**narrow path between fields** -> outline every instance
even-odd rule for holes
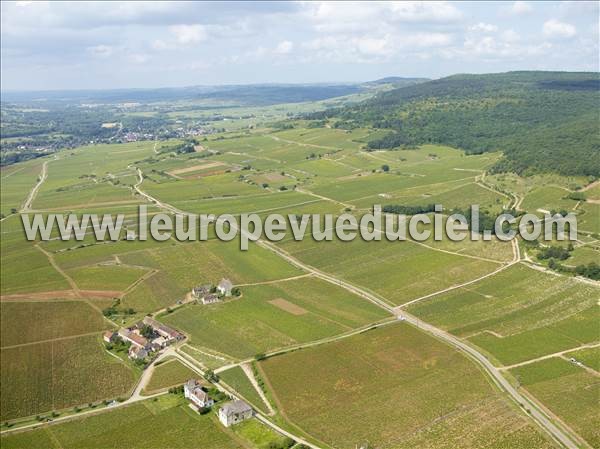
[[[264,392],[258,383],[255,377],[250,364],[246,363],[241,365],[241,369],[242,369],[256,391],[268,409],[268,416],[274,416],[275,412],[270,402],[266,396]]]
[[[590,344],[586,344],[576,347],[554,353],[542,356],[522,362],[507,366],[503,366],[497,369],[501,370],[509,370],[514,368],[523,366],[527,365],[548,359],[561,356],[568,353],[573,352],[584,349],[595,348],[600,347],[600,343],[594,343]],[[596,375],[600,375],[600,374],[595,371]]]
[[[496,386],[510,396],[524,411],[528,415],[555,440],[569,449],[577,449],[578,445],[574,442],[573,438],[560,428],[541,410],[541,406],[534,401],[526,397],[513,387],[497,368],[482,354],[456,337],[444,331],[418,319],[405,311],[400,311],[388,304],[385,300],[374,294],[329,274],[301,262],[270,242],[258,239],[256,243],[260,246],[278,255],[289,263],[333,284],[337,285],[379,306],[424,331],[444,341],[467,355],[488,373]],[[139,181],[134,187],[140,194],[160,207],[176,213],[186,213],[147,194],[140,189],[143,179],[142,171],[138,168]],[[497,273],[520,261],[520,252],[517,251],[515,260],[492,273],[481,277],[476,280],[460,285],[467,285]],[[244,232],[238,228],[237,231]]]
[[[26,212],[30,210],[33,202],[41,186],[47,178],[47,166],[50,161],[44,161],[38,181],[37,182],[30,192],[23,205],[20,211],[21,213]]]

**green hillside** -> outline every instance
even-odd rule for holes
[[[377,128],[389,129],[389,133],[367,144],[370,149],[389,149],[429,143],[443,144],[461,148],[471,154],[499,150],[504,152],[504,156],[491,171],[513,171],[523,175],[538,172],[555,172],[567,175],[600,175],[600,138],[599,131],[600,77],[599,73],[551,72],[510,72],[500,74],[472,75],[457,75],[400,88],[385,92],[359,105],[312,114],[311,119],[336,118],[338,127],[351,127],[368,124]]]

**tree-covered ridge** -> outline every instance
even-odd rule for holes
[[[529,174],[535,172],[556,172],[566,175],[589,175],[600,176],[600,141],[599,137],[600,109],[600,77],[598,73],[546,72],[510,72],[501,74],[475,75],[458,75],[391,90],[361,104],[316,115],[310,118],[337,117],[343,121],[337,126],[350,126],[368,124],[378,128],[390,129],[390,133],[380,139],[369,142],[369,149],[385,149],[429,143],[444,144],[464,149],[468,154],[501,150],[505,156],[493,168],[497,171],[514,171],[520,174]]]

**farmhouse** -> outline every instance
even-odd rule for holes
[[[221,294],[227,296],[231,296],[232,292],[233,285],[231,281],[229,279],[223,278],[219,283],[217,286],[217,291]]]
[[[245,402],[241,400],[236,400],[229,402],[222,406],[219,411],[219,419],[224,426],[228,427],[248,419],[253,416],[253,409]]]
[[[118,334],[124,341],[129,342],[134,346],[140,348],[147,348],[149,345],[147,339],[138,333],[133,332],[128,329],[121,329]]]
[[[184,386],[184,396],[188,399],[195,405],[199,408],[206,408],[210,407],[214,405],[214,401],[204,390],[201,385],[198,381],[194,379],[189,379]]]
[[[106,331],[103,335],[103,340],[108,343],[110,343],[113,341],[115,334],[113,331]]]
[[[130,358],[135,359],[143,359],[147,357],[149,353],[145,348],[138,347],[132,345],[129,349],[128,354]]]
[[[202,304],[210,304],[220,302],[221,300],[217,294],[212,293],[205,296],[201,299]]]
[[[150,317],[145,317],[142,323],[153,328],[152,329],[165,339],[169,344],[175,341],[179,341],[185,338],[185,336],[179,332],[161,323]]]
[[[169,342],[165,337],[161,336],[158,337],[152,340],[152,346],[153,350],[159,350],[168,346]]]
[[[212,285],[208,284],[203,285],[197,286],[192,289],[192,294],[195,298],[199,299],[203,299],[202,298],[210,293],[212,289]]]

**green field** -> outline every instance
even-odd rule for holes
[[[41,172],[43,161],[46,159],[35,159],[35,160],[24,162],[23,163],[1,168],[0,173],[0,213],[6,216],[12,213],[13,209],[19,210],[23,205],[32,188],[36,183]]]
[[[301,274],[301,272],[290,265],[282,262],[275,254],[253,244],[247,252],[239,252],[239,242],[206,241],[192,244],[168,245],[155,249],[125,254],[120,257],[121,261],[128,264],[148,267],[158,271],[125,296],[123,301],[124,305],[142,311],[156,310],[173,304],[191,290],[194,286],[211,282],[216,284],[224,277],[231,279],[234,284],[240,284],[275,280]]]
[[[96,242],[89,231],[82,241],[64,241],[26,242],[18,214],[1,221],[1,385],[0,420],[9,421],[59,411],[62,415],[104,400],[129,397],[142,369],[106,350],[100,333],[115,326],[100,311],[114,304],[120,310],[110,318],[123,326],[149,314],[185,333],[187,340],[177,350],[210,370],[241,361],[251,364],[275,412],[272,419],[280,426],[327,449],[355,449],[365,442],[376,448],[468,448],[529,449],[555,446],[471,361],[458,352],[405,323],[396,323],[392,314],[345,289],[308,274],[266,247],[252,243],[248,251],[240,251],[240,241],[220,242],[210,227],[207,241],[188,243],[175,240]],[[430,144],[370,151],[367,144],[387,136],[389,130],[368,128],[340,129],[334,119],[315,128],[306,119],[290,119],[291,129],[279,129],[272,121],[347,101],[336,98],[330,102],[250,108],[214,105],[202,110],[193,100],[170,112],[162,102],[151,111],[124,112],[122,116],[205,120],[227,131],[197,137],[195,152],[180,154],[175,151],[182,139],[157,140],[141,142],[85,146],[1,168],[0,212],[6,216],[21,208],[47,160],[47,175],[32,204],[34,212],[124,214],[128,229],[136,227],[138,205],[147,205],[149,216],[162,211],[161,201],[185,212],[220,214],[351,214],[358,216],[376,204],[406,206],[444,205],[444,214],[476,204],[493,214],[516,205],[521,213],[563,209],[576,212],[580,236],[564,267],[598,262],[599,205],[596,185],[584,193],[588,201],[566,199],[593,178],[552,174],[486,173],[506,156],[497,151],[468,155],[460,149]],[[542,272],[532,245],[521,244],[521,264],[510,242],[474,240],[385,241],[319,242],[307,234],[302,242],[293,241],[289,226],[286,238],[275,245],[299,261],[372,293],[391,306],[406,306],[408,312],[474,346],[593,447],[600,447],[598,408],[599,348],[576,349],[600,342],[600,286],[574,279],[569,273]],[[2,436],[2,448],[107,449],[135,448],[274,449],[286,441],[255,419],[225,430],[212,411],[204,416],[192,411],[180,395],[166,394],[144,401],[34,430]],[[168,358],[154,367],[143,394],[159,393],[198,375],[176,359]],[[213,305],[182,302],[196,285],[218,282],[228,277],[242,294]],[[266,415],[270,410],[241,367],[237,366],[218,372],[219,378]],[[133,188],[138,187],[159,201],[148,201]],[[213,114],[241,116],[212,122]],[[283,349],[291,351],[264,359],[264,354]],[[390,320],[377,330],[366,328]],[[585,366],[567,361],[572,357]]]
[[[15,345],[19,345],[96,332],[109,328],[108,323],[103,319],[101,314],[86,302],[54,299],[48,301],[4,301],[0,303],[1,331],[2,348]]]
[[[561,358],[552,358],[514,369],[510,371],[525,389],[571,427],[593,447],[598,447],[600,443],[600,418],[598,414],[598,399],[600,395],[600,384],[598,380],[598,374],[594,375]]]
[[[300,279],[268,284],[241,287],[242,297],[219,304],[203,305],[190,305],[159,317],[162,321],[184,332],[190,337],[189,345],[204,347],[241,359],[274,349],[337,335],[379,320],[389,317],[387,313],[369,302],[327,282],[311,278]]]
[[[600,332],[597,325],[600,311],[597,304],[600,297],[600,289],[571,279],[539,272],[518,264],[489,278],[463,288],[425,300],[409,307],[409,311],[425,321],[447,330],[476,344],[494,356],[500,363],[508,365],[600,340]]]
[[[545,210],[547,211],[564,209],[571,212],[577,202],[566,198],[566,197],[570,192],[566,189],[555,186],[544,186],[533,190],[531,193],[527,194],[522,204],[523,208],[532,213],[534,213],[539,209]]]
[[[162,363],[155,366],[152,376],[145,388],[143,393],[151,394],[175,386],[185,383],[187,380],[199,377],[196,373],[184,365],[176,359],[167,359]]]
[[[586,348],[582,349],[566,354],[565,357],[569,358],[573,357],[578,361],[582,363],[587,367],[599,372],[600,372],[600,347],[595,347],[593,348]]]
[[[48,412],[121,396],[127,396],[135,381],[134,373],[125,363],[113,357],[106,352],[99,336],[91,335],[9,348],[1,350],[1,419],[5,420]]]
[[[385,238],[381,241],[366,242],[359,238],[349,242],[334,240],[330,242],[318,242],[308,238],[300,242],[286,241],[280,244],[283,249],[303,262],[355,284],[369,289],[379,295],[392,304],[399,305],[422,296],[474,279],[499,268],[498,263],[466,257],[461,255],[437,251],[411,241],[387,242]]]
[[[335,447],[352,448],[366,440],[376,447],[448,447],[454,442],[463,447],[509,447],[514,448],[551,447],[530,423],[491,387],[485,377],[463,356],[408,325],[398,324],[374,330],[334,343],[271,358],[259,363],[264,377],[284,416],[291,422],[315,438]]]
[[[95,449],[118,448],[138,449],[157,448],[188,449],[194,447],[205,449],[223,449],[244,448],[244,444],[237,441],[217,420],[213,414],[201,415],[191,410],[182,398],[169,395],[156,400],[149,400],[133,405],[76,420],[46,427],[41,429],[2,437],[2,447],[8,449],[43,448],[54,449]]]
[[[580,230],[597,234],[600,233],[600,204],[594,203],[586,203],[580,206],[581,213],[578,217],[578,226]]]
[[[219,378],[228,385],[232,387],[235,391],[239,393],[257,409],[264,413],[269,412],[264,402],[254,387],[241,367],[238,366],[219,373]]]
[[[121,145],[117,144],[81,147],[77,149],[62,153],[60,157],[48,164],[48,178],[42,185],[33,204],[33,208],[46,210],[51,209],[66,210],[81,209],[95,205],[102,205],[132,203],[138,203],[143,202],[135,196],[130,188],[125,182],[121,183],[120,178],[128,179],[133,172],[127,169],[128,165],[152,153],[153,144],[148,141]]]
[[[2,220],[1,227],[2,238],[0,244],[2,267],[0,271],[0,290],[3,295],[27,292],[33,292],[57,290],[66,290],[70,288],[66,280],[54,269],[45,255],[35,247],[33,242],[28,242],[24,239],[20,217],[15,216]]]

